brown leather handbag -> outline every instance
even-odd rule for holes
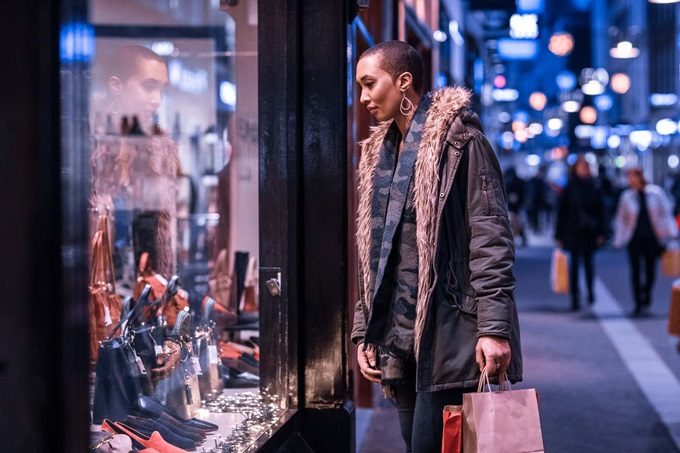
[[[90,357],[92,361],[96,361],[99,351],[99,342],[105,339],[120,319],[122,307],[121,297],[115,292],[115,278],[107,216],[99,216],[98,221],[98,227],[91,244],[90,276],[89,285],[89,322],[90,344]]]
[[[148,252],[143,252],[140,257],[138,275],[137,280],[133,289],[133,297],[137,299],[147,284],[151,286],[150,298],[152,299],[151,309],[146,310],[143,319],[146,321],[155,317],[164,316],[167,326],[171,328],[175,326],[177,317],[179,313],[189,307],[188,293],[179,287],[178,276],[173,276],[170,282],[166,281],[164,277],[154,271],[150,261]]]
[[[181,312],[189,310],[188,292],[180,287],[179,276],[173,276],[168,284],[162,305],[161,312],[165,319],[169,327],[175,327],[178,317]]]
[[[160,275],[154,272],[152,264],[148,252],[143,252],[140,257],[138,268],[138,276],[133,291],[133,297],[136,301],[141,294],[144,288],[147,284],[151,286],[150,299],[151,301],[157,300],[163,296],[168,282]]]
[[[219,251],[213,268],[210,275],[209,282],[210,294],[217,303],[223,307],[235,311],[235,306],[233,299],[235,296],[233,283],[228,266],[228,253],[226,248]]]

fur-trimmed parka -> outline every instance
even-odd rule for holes
[[[417,391],[436,391],[452,388],[476,386],[480,373],[475,361],[475,347],[479,336],[498,336],[510,341],[512,357],[508,375],[512,382],[522,380],[522,365],[517,314],[514,299],[514,243],[508,220],[506,200],[500,167],[492,148],[484,136],[477,116],[468,109],[470,93],[462,88],[445,88],[433,92],[415,166],[414,187],[419,271],[415,331],[415,353],[417,360]],[[362,152],[358,175],[357,240],[361,275],[362,299],[357,302],[352,339],[356,344],[362,342],[371,305],[369,284],[370,230],[371,204],[373,196],[373,177],[384,138],[391,122],[385,122],[374,128],[370,137],[361,143]],[[439,249],[442,243],[447,244],[446,254]]]

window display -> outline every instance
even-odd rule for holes
[[[258,188],[257,1],[249,0],[220,10],[214,1],[195,2],[194,8],[183,2],[128,1],[111,8],[111,2],[91,0],[89,6],[94,36],[94,57],[90,64],[89,117],[91,151],[89,156],[90,358],[92,365],[91,429],[129,438],[136,449],[153,448],[159,451],[242,451],[250,447],[286,413],[288,397],[260,391],[260,360],[272,368],[280,357],[260,357],[260,339],[272,334],[260,326]],[[99,436],[95,443],[110,442],[114,437]]]

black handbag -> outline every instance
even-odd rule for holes
[[[148,318],[146,323],[134,324],[128,323],[131,341],[137,355],[142,361],[148,373],[142,378],[142,391],[145,396],[153,396],[155,389],[154,381],[152,377],[154,369],[158,367],[157,359],[158,355],[164,352],[163,348],[167,326],[166,318],[162,315],[157,317],[149,314],[155,313],[158,307],[168,303],[177,294],[179,287],[178,277],[174,276],[168,284],[165,293],[155,301],[149,301],[146,306],[144,314],[141,318]],[[153,285],[151,292],[153,294]]]
[[[150,286],[146,286],[133,310],[129,311],[112,330],[108,337],[100,342],[99,356],[97,361],[93,405],[93,424],[101,424],[105,418],[115,421],[123,421],[128,414],[132,413],[135,406],[138,394],[142,393],[144,381],[151,379],[141,359],[137,354],[132,344],[128,327],[138,319],[148,301]],[[127,321],[125,331],[120,337],[112,338],[115,332]]]
[[[162,350],[163,340],[162,329],[154,325],[146,324],[145,325],[133,326],[129,329],[131,333],[130,338],[137,356],[141,359],[147,373],[142,380],[142,394],[149,396],[153,394],[155,388],[150,371],[157,366],[156,361],[157,353]]]
[[[179,360],[175,369],[169,377],[159,380],[156,385],[154,396],[161,404],[185,419],[191,419],[201,406],[201,401],[198,377],[197,363],[192,354],[192,345],[188,335],[191,314],[186,310],[182,310],[178,315],[176,323],[168,339],[176,342],[180,346],[176,353],[180,354]]]
[[[194,350],[199,359],[200,366],[202,373],[198,376],[201,398],[206,401],[211,401],[217,398],[222,393],[224,386],[223,380],[219,368],[219,354],[216,341],[214,335],[214,323],[211,318],[216,301],[210,297],[205,303],[203,315],[200,325],[196,328],[194,338]]]

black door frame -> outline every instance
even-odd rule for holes
[[[351,34],[351,21],[356,13],[356,3],[333,0],[259,0],[259,84],[261,265],[266,268],[282,268],[281,315],[287,322],[288,354],[287,379],[277,381],[273,374],[278,370],[261,368],[262,379],[281,393],[293,388],[289,406],[299,409],[293,419],[295,435],[285,440],[296,451],[302,451],[301,443],[312,451],[354,452],[354,409],[349,386],[347,251],[347,107],[349,94],[347,41]],[[261,322],[275,327],[274,313],[261,313]],[[275,450],[278,446],[273,442],[267,449]]]

